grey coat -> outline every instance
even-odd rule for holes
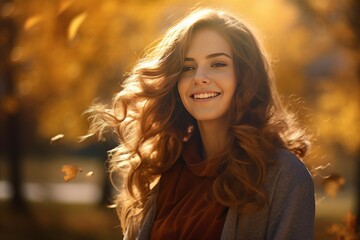
[[[249,215],[240,215],[234,208],[229,208],[223,228],[221,240],[310,240],[314,238],[314,216],[315,212],[314,187],[312,178],[304,164],[294,155],[287,150],[281,149],[279,152],[278,163],[273,165],[269,168],[265,186],[269,199],[269,205],[257,213]],[[147,204],[150,208],[147,215],[144,220],[137,239],[142,240],[148,240],[155,215],[155,207],[156,195],[149,200]]]

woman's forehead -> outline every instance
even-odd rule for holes
[[[231,47],[227,41],[218,31],[208,28],[203,28],[205,29],[200,29],[194,32],[190,40],[189,47],[187,48],[186,57],[201,56],[207,56],[211,54],[218,53],[224,53],[230,56],[232,55]]]

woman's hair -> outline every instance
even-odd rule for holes
[[[276,149],[280,147],[289,149],[301,158],[306,154],[309,144],[303,131],[297,126],[293,116],[287,112],[281,103],[273,85],[271,68],[267,58],[253,33],[244,23],[225,12],[214,10],[203,9],[194,11],[171,27],[157,43],[147,50],[124,81],[121,90],[113,99],[112,107],[96,104],[89,109],[91,123],[89,133],[99,133],[100,138],[103,131],[108,128],[114,129],[120,144],[110,152],[110,172],[120,178],[120,191],[115,202],[123,231],[130,237],[136,235],[142,220],[147,211],[147,201],[154,190],[154,186],[163,172],[170,168],[180,156],[185,138],[189,138],[189,128],[197,128],[196,121],[185,109],[178,94],[177,85],[182,73],[184,58],[194,32],[204,28],[215,30],[226,39],[232,50],[237,85],[230,108],[229,145],[222,154],[225,163],[220,174],[215,180],[212,187],[213,197],[220,203],[229,207],[235,207],[245,212],[263,207],[267,203],[263,187],[267,166],[276,155]]]

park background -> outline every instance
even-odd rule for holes
[[[109,104],[113,94],[120,90],[120,83],[142,53],[144,48],[158,38],[174,22],[195,7],[213,7],[227,10],[251,23],[259,30],[266,48],[272,57],[277,87],[287,105],[299,115],[299,120],[313,136],[314,142],[310,157],[306,160],[308,165],[313,168],[317,203],[315,239],[357,239],[354,232],[355,218],[359,208],[359,178],[360,170],[359,87],[360,60],[359,49],[360,27],[359,17],[360,2],[356,0],[214,0],[208,1],[170,0],[0,0],[0,239],[121,239],[121,233],[115,210],[107,207],[115,191],[108,182],[106,168],[107,151],[115,145],[111,140],[98,143],[94,137],[79,143],[79,137],[86,134],[88,123],[83,113],[95,99]],[[64,182],[62,168],[66,163],[81,169],[75,178],[68,182]]]

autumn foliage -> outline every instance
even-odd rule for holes
[[[214,7],[227,10],[255,25],[263,36],[263,40],[272,57],[278,88],[288,106],[300,114],[300,120],[309,130],[316,140],[313,157],[310,162],[313,166],[330,163],[340,176],[344,176],[347,183],[355,180],[345,175],[353,169],[360,149],[359,101],[360,97],[360,71],[358,1],[354,0],[337,1],[289,0],[266,1],[252,0],[197,1],[183,0],[126,1],[118,0],[58,0],[52,1],[30,0],[7,0],[0,3],[0,18],[2,22],[10,21],[13,25],[11,34],[0,28],[0,47],[9,46],[4,43],[11,41],[11,47],[0,51],[8,53],[8,58],[0,57],[0,74],[8,68],[12,68],[14,91],[8,93],[4,91],[0,91],[0,123],[4,121],[7,115],[21,111],[23,126],[22,132],[27,136],[25,140],[28,144],[39,144],[60,141],[73,147],[79,136],[86,134],[88,125],[82,114],[93,101],[98,98],[102,101],[109,101],[113,94],[119,90],[121,81],[141,54],[144,48],[159,37],[172,23],[184,15],[192,7]],[[63,170],[67,181],[78,174],[79,168],[67,166]],[[1,78],[0,87],[7,85]]]

